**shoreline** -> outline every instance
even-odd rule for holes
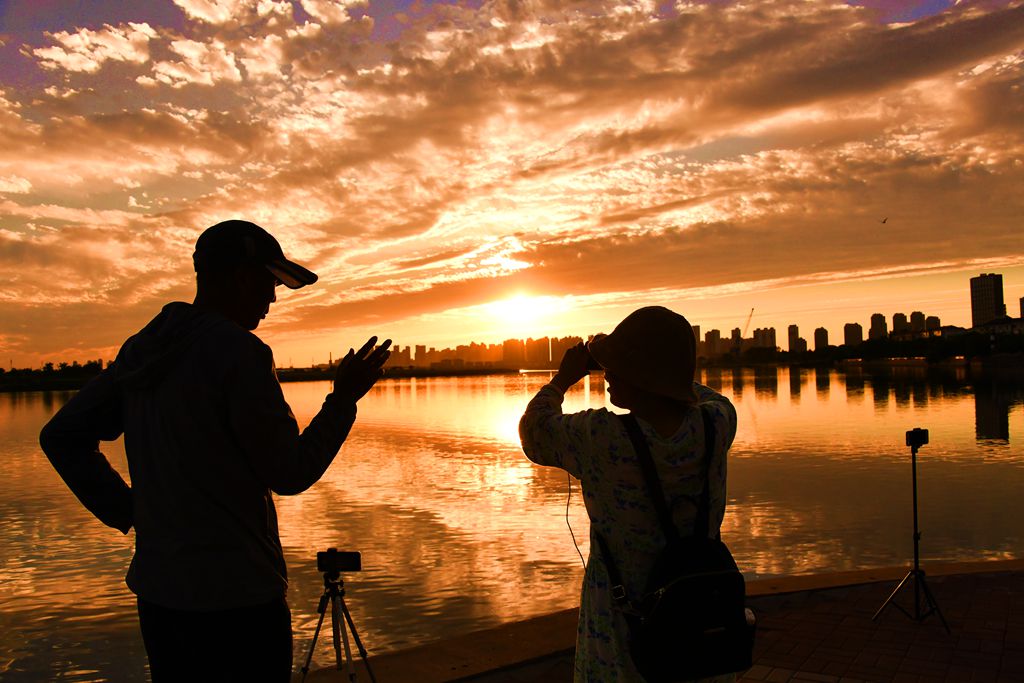
[[[995,372],[1006,379],[1015,380],[1024,379],[1024,353],[1011,353],[965,359],[931,361],[923,357],[877,358],[846,358],[837,360],[819,361],[798,359],[731,362],[723,357],[715,360],[697,359],[697,370],[718,372],[746,369],[757,370],[788,368],[802,370],[833,370],[846,374],[898,372],[961,372],[985,374]],[[455,367],[425,368],[407,367],[385,368],[383,379],[430,379],[438,377],[482,377],[536,373],[555,373],[558,368]],[[0,393],[18,393],[58,391],[77,391],[96,375],[73,375],[69,377],[54,376],[40,377],[40,371],[16,370],[12,373],[32,373],[27,376],[12,378],[0,373]],[[283,384],[291,382],[325,382],[333,379],[334,370],[329,368],[287,368],[278,370],[278,381]]]
[[[721,359],[712,362],[698,360],[697,369],[708,371],[747,369],[759,370],[772,368],[827,369],[847,374],[852,373],[898,371],[954,372],[959,371],[985,373],[997,371],[1006,379],[1024,379],[1024,354],[1000,354],[991,357],[952,361],[929,361],[924,358],[851,359],[822,362],[806,360],[728,362]],[[462,367],[433,368],[404,366],[386,368],[382,379],[413,379],[447,377],[475,377],[509,375],[528,373],[556,372],[558,368]],[[95,376],[45,377],[31,376],[9,379],[0,373],[0,393],[15,393],[69,391],[79,390]],[[331,381],[334,369],[324,368],[289,368],[276,370],[281,383],[319,381]]]

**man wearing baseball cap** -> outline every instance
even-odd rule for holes
[[[320,479],[335,457],[356,418],[356,403],[381,376],[391,340],[377,346],[374,336],[357,352],[351,349],[337,367],[333,388],[306,429],[300,432],[276,377],[271,349],[252,333],[270,310],[278,284],[295,289],[317,282],[317,275],[285,257],[279,242],[264,229],[248,221],[228,220],[210,227],[199,236],[193,257],[198,287],[193,303],[170,302],[151,322],[125,342],[113,363],[75,395],[45,426],[39,439],[44,452],[76,496],[102,522],[125,533],[136,528],[136,550],[125,581],[137,596],[140,624],[154,681],[209,680],[289,680],[292,657],[290,614],[286,600],[287,576],[272,494],[298,494]],[[99,451],[99,441],[117,439],[124,433],[131,484],[130,488]]]

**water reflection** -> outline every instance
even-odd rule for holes
[[[831,384],[830,371],[825,368],[815,368],[815,381],[817,397],[821,401],[827,401],[829,397]]]
[[[277,498],[289,571],[297,658],[311,638],[322,581],[315,569],[315,551],[331,547],[362,551],[365,570],[346,578],[349,606],[371,653],[391,650],[576,605],[582,569],[564,520],[568,481],[563,472],[529,464],[518,447],[517,422],[526,403],[551,372],[494,377],[389,380],[379,384],[360,405],[359,419],[337,460],[322,481],[301,496]],[[928,374],[921,368],[841,373],[823,368],[703,369],[702,381],[732,397],[741,421],[729,466],[729,509],[723,531],[742,568],[751,577],[905,564],[910,556],[909,461],[903,433],[917,426],[931,429],[931,442],[919,454],[920,506],[926,560],[1014,556],[1022,544],[1020,491],[1024,485],[1024,446],[1013,428],[1024,414],[1024,396],[1020,382],[964,376],[962,370]],[[69,393],[0,395],[0,471],[6,484],[0,498],[4,554],[0,558],[0,604],[5,636],[0,645],[0,675],[35,680],[101,680],[115,670],[117,680],[145,681],[145,660],[136,627],[133,602],[122,581],[132,550],[132,538],[104,528],[81,508],[38,451],[37,431]],[[609,406],[603,377],[594,374],[566,396],[566,411]],[[285,385],[285,392],[301,424],[317,411],[326,387],[317,383]],[[587,554],[587,517],[576,488],[568,517]],[[105,447],[116,468],[126,473],[122,446],[118,442]],[[313,661],[326,666],[334,660],[327,638]]]
[[[975,430],[977,439],[983,441],[1006,442],[1010,441],[1010,415],[1015,408],[1024,404],[1024,392],[1019,385],[986,378],[974,383],[975,415]]]
[[[804,381],[804,372],[802,368],[795,367],[791,367],[788,372],[789,378],[789,389],[790,399],[794,404],[799,403],[802,385]]]
[[[775,399],[778,394],[778,378],[779,368],[772,366],[767,367],[759,367],[755,369],[754,378],[754,382],[755,392],[759,398],[768,398]]]
[[[741,369],[733,369],[731,372],[731,383],[733,395],[738,399],[742,398],[744,385],[744,371]]]

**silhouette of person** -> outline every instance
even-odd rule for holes
[[[286,258],[277,240],[261,227],[247,221],[228,220],[208,228],[198,238],[193,257],[198,287],[193,303],[171,302],[144,328],[125,342],[113,363],[62,407],[40,433],[41,448],[77,498],[102,522],[125,533],[135,527],[135,553],[125,581],[137,597],[140,625],[154,681],[217,680],[289,680],[292,663],[291,619],[286,599],[287,577],[272,492],[282,495],[298,494],[316,482],[331,464],[355,420],[357,402],[381,376],[391,340],[375,348],[374,336],[358,351],[350,350],[337,367],[333,389],[306,429],[300,432],[277,379],[271,349],[252,333],[276,300],[275,287],[282,284],[295,289],[314,283],[318,276]],[[117,439],[123,432],[131,483],[130,488],[100,452],[99,441]]]
[[[579,683],[644,681],[630,658],[627,621],[612,601],[608,571],[595,534],[603,535],[629,597],[642,595],[648,575],[666,542],[647,491],[638,459],[622,420],[605,408],[563,415],[561,406],[565,392],[587,374],[590,356],[603,368],[611,402],[636,417],[653,459],[679,534],[692,534],[703,484],[701,462],[706,452],[701,404],[711,413],[716,441],[709,470],[710,492],[709,536],[717,536],[725,511],[726,455],[736,434],[737,416],[730,401],[713,390],[694,381],[696,339],[686,318],[663,307],[645,307],[632,312],[608,335],[598,335],[587,346],[581,343],[567,350],[554,377],[531,399],[518,426],[525,455],[537,464],[561,468],[580,480],[591,527],[591,548],[583,582],[573,678]],[[733,680],[733,673],[710,680]]]

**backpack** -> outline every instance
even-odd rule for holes
[[[701,678],[745,670],[751,668],[755,628],[753,613],[745,608],[745,582],[728,548],[720,539],[708,537],[710,494],[709,470],[714,448],[714,426],[710,415],[701,407],[707,447],[701,468],[704,483],[693,534],[681,537],[673,522],[647,443],[635,418],[630,415],[620,416],[637,453],[649,495],[656,509],[666,543],[647,578],[643,595],[633,599],[626,595],[623,582],[603,535],[594,533],[610,577],[613,606],[621,611],[626,618],[631,657],[637,669],[649,683],[663,683]]]

